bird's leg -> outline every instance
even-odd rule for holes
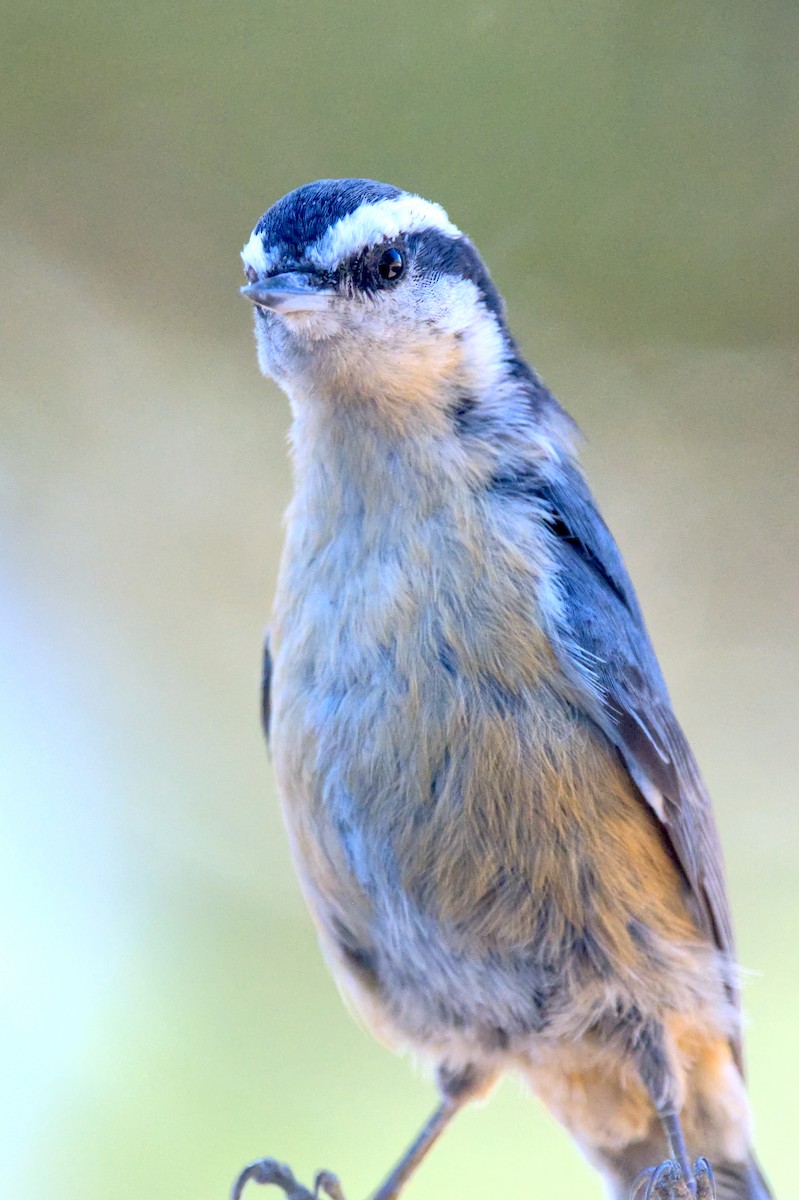
[[[481,1075],[471,1067],[456,1073],[440,1068],[438,1074],[438,1082],[442,1097],[442,1101],[395,1167],[373,1195],[370,1200],[395,1200],[402,1188],[463,1105],[475,1095],[486,1092],[494,1078]],[[283,1190],[287,1200],[318,1200],[322,1193],[331,1200],[346,1200],[337,1177],[332,1172],[322,1170],[316,1174],[313,1192],[297,1181],[289,1168],[270,1157],[250,1163],[240,1174],[232,1187],[231,1200],[240,1200],[247,1182],[278,1186]]]
[[[637,1200],[643,1190],[642,1200],[694,1200],[715,1200],[715,1190],[712,1172],[705,1158],[700,1158],[692,1169],[679,1114],[674,1099],[675,1088],[673,1076],[664,1045],[663,1030],[659,1025],[644,1022],[635,1029],[633,1045],[640,1076],[653,1102],[668,1144],[670,1159],[644,1173],[633,1186],[632,1199]]]
[[[273,1159],[267,1158],[250,1163],[238,1176],[231,1193],[231,1200],[240,1200],[245,1186],[250,1181],[262,1184],[273,1184],[284,1191],[287,1200],[317,1200],[322,1192],[333,1200],[346,1200],[337,1177],[329,1171],[321,1171],[316,1175],[313,1193],[297,1181],[289,1167],[279,1163]],[[372,1200],[395,1200],[404,1185],[440,1136],[465,1099],[461,1100],[444,1098],[400,1160],[373,1195]]]
[[[395,1200],[406,1183],[447,1127],[452,1119],[468,1100],[487,1089],[491,1082],[470,1068],[458,1073],[451,1073],[445,1068],[439,1068],[438,1082],[442,1095],[442,1101],[397,1164],[372,1196],[370,1200]]]
[[[675,1108],[667,1106],[657,1112],[667,1139],[671,1157],[678,1165],[693,1195],[697,1194],[695,1182],[689,1161],[687,1149],[679,1116]]]
[[[445,1098],[436,1109],[405,1153],[373,1195],[371,1200],[395,1200],[400,1191],[446,1128],[461,1105]]]

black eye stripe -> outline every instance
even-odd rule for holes
[[[404,275],[408,259],[404,238],[381,241],[356,254],[341,264],[338,270],[338,282],[340,287],[349,291],[357,291],[368,294],[390,287]]]
[[[412,268],[414,276],[438,277],[446,275],[469,280],[475,284],[487,308],[504,324],[504,309],[503,302],[479,254],[471,242],[465,236],[452,236],[432,227],[400,238],[383,241],[360,252],[341,264],[337,273],[339,286],[350,293],[359,292],[370,294],[389,288]],[[387,277],[380,272],[379,265],[382,257],[394,249],[403,259],[401,274]]]

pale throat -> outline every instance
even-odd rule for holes
[[[454,506],[461,510],[490,472],[490,464],[461,438],[456,429],[458,406],[491,400],[507,380],[507,345],[494,318],[481,314],[464,328],[414,342],[410,338],[381,357],[366,350],[360,360],[357,352],[339,356],[336,371],[315,373],[313,389],[307,378],[292,386],[284,381],[294,416],[291,434],[295,480],[295,499],[292,510],[329,526],[345,519],[403,522],[423,519]]]
[[[378,407],[344,401],[336,405],[303,405],[296,408],[290,436],[293,453],[296,504],[325,514],[327,520],[408,514],[420,519],[444,505],[463,487],[462,452],[437,411],[429,422],[418,420],[403,425],[387,420]]]

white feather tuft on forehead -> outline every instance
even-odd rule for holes
[[[254,231],[242,250],[241,257],[245,265],[253,268],[260,278],[274,272],[279,262],[279,252],[274,249],[267,253],[264,247],[262,237],[258,232]]]
[[[439,205],[412,194],[404,194],[398,197],[363,204],[354,211],[338,220],[311,246],[307,248],[307,257],[312,264],[324,270],[333,270],[343,261],[360,250],[384,240],[391,240],[403,233],[412,233],[434,228],[452,237],[461,236],[460,230],[450,221],[444,209]]]

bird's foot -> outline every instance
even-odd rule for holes
[[[630,1200],[716,1200],[716,1194],[713,1173],[709,1163],[705,1158],[699,1158],[694,1165],[692,1178],[687,1178],[677,1161],[668,1160],[641,1173],[633,1184]]]
[[[315,1177],[314,1188],[314,1195],[317,1200],[321,1192],[329,1198],[329,1200],[346,1200],[345,1196],[338,1177],[330,1171],[322,1170],[317,1173]]]
[[[231,1191],[231,1200],[240,1200],[247,1182],[252,1182],[264,1185],[273,1185],[283,1190],[287,1200],[320,1200],[320,1196],[325,1195],[331,1200],[345,1200],[344,1194],[338,1179],[333,1173],[325,1170],[319,1171],[315,1177],[313,1191],[297,1181],[290,1167],[271,1158],[264,1158],[251,1163],[243,1169],[237,1178]]]

